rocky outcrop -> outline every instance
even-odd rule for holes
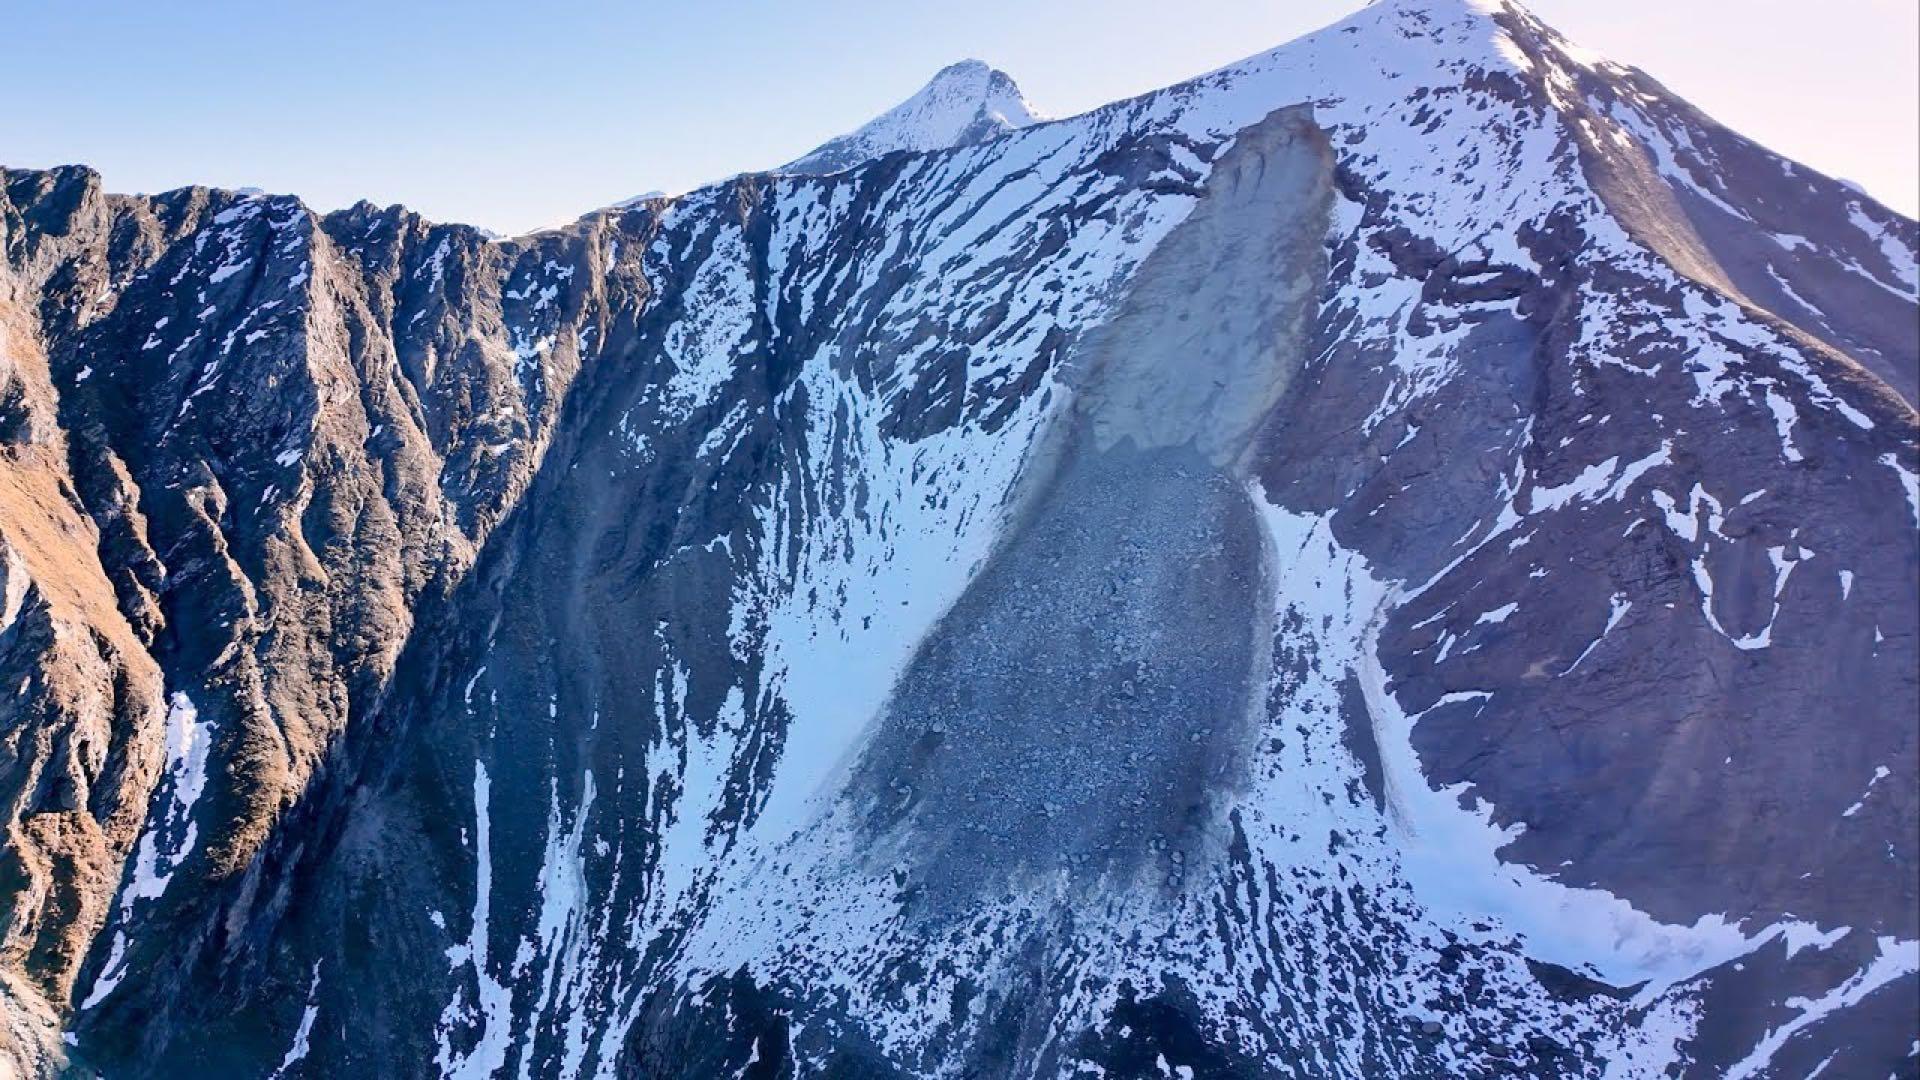
[[[113,987],[132,966],[160,973],[207,947],[207,927],[258,901],[261,847],[323,769],[352,718],[374,712],[422,605],[449,590],[531,477],[557,418],[559,396],[622,305],[638,305],[602,227],[508,251],[464,227],[434,227],[403,211],[362,206],[322,219],[294,201],[188,190],[142,200],[102,194],[94,174],[76,170],[7,174],[9,440],[4,521],[11,594],[22,600],[9,624],[11,678],[21,679],[8,780],[21,879],[8,949],[48,1001],[65,1004],[89,944],[109,941],[94,987]],[[142,822],[177,807],[186,743],[195,741],[191,814],[129,856]],[[194,718],[172,735],[161,719],[170,709]],[[558,290],[575,273],[593,286]]]
[[[60,1017],[127,863],[160,762],[161,674],[119,604],[103,564],[102,537],[75,488],[45,345],[47,327],[91,296],[62,271],[99,237],[100,202],[68,173],[9,179],[7,212],[4,236],[12,275],[0,276],[0,683],[0,810],[6,839],[0,850],[0,908],[5,928],[0,944],[0,1060],[45,1073],[59,1060]]]

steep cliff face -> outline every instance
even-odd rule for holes
[[[423,603],[449,589],[532,476],[585,343],[639,303],[591,229],[509,250],[463,227],[433,227],[404,212],[359,207],[321,220],[293,201],[190,190],[147,199],[104,195],[91,172],[6,173],[9,405],[7,545],[10,677],[20,679],[7,780],[22,888],[10,897],[22,972],[54,1003],[73,996],[74,969],[97,936],[105,958],[90,995],[102,998],[150,949],[177,959],[205,946],[210,910],[198,883],[220,883],[256,903],[261,848],[282,814],[299,800],[351,720],[374,712]],[[594,283],[557,300],[558,286],[575,273]]]
[[[84,170],[0,173],[0,688],[4,812],[6,1053],[26,1070],[142,1075],[1304,1075],[1847,1075],[1908,1069],[1920,956],[1915,895],[1919,528],[1915,225],[1714,125],[1635,71],[1587,58],[1516,6],[1392,0],[1318,34],[1183,85],[1053,124],[1009,115],[1004,75],[921,96],[947,114],[1012,120],[808,165],[590,215],[568,228],[504,242],[370,205],[319,217],[292,200],[204,191],[111,197]]]

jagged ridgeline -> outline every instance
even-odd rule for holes
[[[1912,1077],[1920,964],[1919,696],[1920,336],[1915,222],[1719,126],[1635,70],[1590,56],[1508,2],[1380,0],[1342,24],[1190,82],[1065,120],[1043,121],[1004,73],[962,62],[896,109],[790,165],[674,197],[646,197],[514,240],[368,205],[321,216],[292,198],[210,190],[114,196],[85,168],[0,173],[0,1061],[25,1076],[825,1076]]]

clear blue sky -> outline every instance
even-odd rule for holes
[[[155,191],[195,182],[295,192],[325,210],[365,197],[511,233],[541,227],[652,188],[674,190],[791,158],[885,109],[949,61],[973,55],[1010,71],[1040,110],[1060,116],[1176,81],[1275,45],[1345,15],[1359,0],[977,0],[961,3],[867,0],[628,2],[359,0],[1,0],[7,98],[0,110],[0,164],[40,167],[78,161],[100,168],[112,190]],[[1920,5],[1912,0],[1536,0],[1532,9],[1584,45],[1647,70],[1724,122],[1820,169],[1854,180],[1908,215],[1920,204]]]

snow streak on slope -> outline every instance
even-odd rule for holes
[[[107,959],[80,1008],[89,1010],[107,997],[123,980],[126,936],[144,906],[164,895],[175,871],[193,852],[200,828],[193,814],[206,785],[208,757],[214,734],[210,725],[200,722],[196,708],[183,692],[172,694],[166,720],[165,772],[156,788],[148,820],[135,849],[127,881],[123,884],[113,918],[114,928]]]
[[[463,996],[451,1001],[443,1012],[436,1032],[439,1048],[434,1063],[445,1077],[493,1077],[502,1069],[510,1045],[513,1001],[510,989],[497,976],[489,957],[493,862],[490,807],[491,780],[484,765],[476,761],[474,781],[474,850],[476,873],[469,941],[448,950],[448,958],[457,968],[471,964],[478,987],[475,999],[469,1002]],[[478,1037],[470,1049],[462,1052],[451,1043],[450,1033],[470,1023],[477,1027]]]

